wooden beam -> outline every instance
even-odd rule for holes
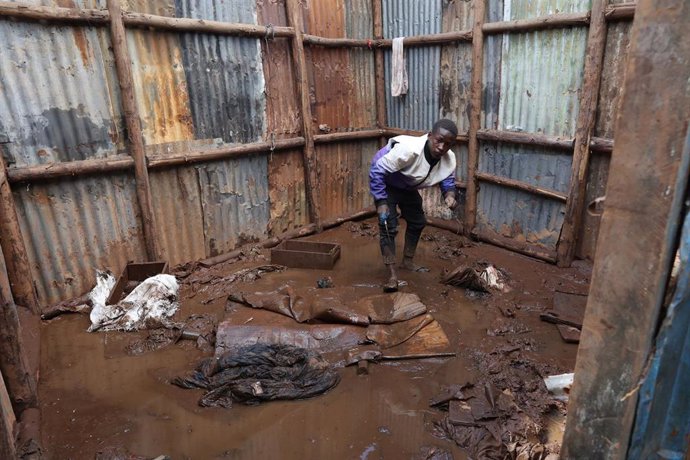
[[[385,131],[382,129],[373,129],[369,130],[366,130],[325,134],[315,135],[314,138],[314,142],[319,144],[328,143],[352,141],[366,139],[376,138],[384,135]]]
[[[527,19],[487,23],[482,26],[482,31],[486,34],[494,34],[510,32],[521,32],[548,29],[550,28],[588,25],[590,17],[589,12],[583,12],[581,13],[560,13]]]
[[[605,16],[607,21],[624,20],[632,20],[635,14],[636,2],[628,3],[612,4],[607,7]]]
[[[375,89],[376,105],[377,127],[382,130],[387,124],[386,94],[385,87],[385,66],[384,53],[382,49],[377,48],[375,51]],[[383,39],[383,23],[382,0],[372,0],[373,30],[375,39]],[[383,135],[379,142],[384,143]]]
[[[119,0],[107,0],[108,10],[110,14],[110,25],[112,48],[115,61],[130,149],[134,160],[137,195],[141,213],[147,256],[150,261],[163,259],[154,215],[144,148],[144,142],[134,90],[131,65]]]
[[[9,181],[4,157],[0,147],[0,245],[1,251],[4,255],[12,295],[15,302],[27,307],[37,314],[40,310],[29,260],[21,230]]]
[[[639,386],[646,374],[646,365],[653,350],[670,272],[677,246],[690,172],[690,90],[688,86],[690,79],[690,3],[686,0],[640,0],[630,35],[630,44],[619,112],[615,128],[615,143],[609,171],[606,204],[602,217],[587,306],[571,392],[561,458],[576,459],[592,458],[620,459],[629,458],[628,446],[637,407]],[[689,350],[678,349],[679,354]]]
[[[563,224],[558,244],[558,266],[568,267],[572,262],[577,244],[576,240],[582,220],[582,215],[585,204],[587,172],[587,168],[589,163],[590,143],[596,119],[596,112],[606,44],[607,26],[605,17],[606,5],[606,0],[593,0],[590,26],[588,35],[583,80],[578,113],[576,123],[575,140],[570,183]]]
[[[8,169],[7,174],[10,183],[27,182],[42,180],[46,180],[63,177],[78,176],[129,170],[134,167],[134,160],[128,155],[118,155],[113,157],[72,161],[68,162],[51,163],[22,167]]]
[[[271,37],[294,37],[294,30],[290,27],[283,27],[279,26],[269,27],[251,24],[233,23],[187,18],[174,18],[149,14],[130,12],[123,12],[122,16],[124,24],[128,27],[142,27],[177,32],[194,32],[227,35],[263,38],[268,36]]]
[[[426,217],[427,224],[434,227],[447,230],[459,235],[465,233],[464,227],[459,221],[455,220],[447,220],[436,218],[430,217]]]
[[[302,7],[299,0],[286,0],[286,11],[288,23],[294,30],[295,36],[292,41],[292,57],[298,92],[300,96],[300,102],[303,136],[305,140],[304,153],[305,185],[306,194],[309,210],[310,219],[320,230],[320,213],[319,202],[316,196],[319,183],[317,165],[314,144],[314,136],[312,128],[312,116],[307,68],[303,42],[302,21]]]
[[[590,143],[590,149],[595,152],[606,153],[612,153],[614,145],[613,139],[609,139],[597,137],[592,137]]]
[[[482,30],[484,24],[486,0],[474,0],[474,17],[472,51],[472,63],[470,97],[468,162],[465,213],[465,230],[467,234],[473,230],[476,224],[477,190],[477,185],[475,174],[477,170],[479,153],[479,140],[477,135],[481,125],[481,113],[483,77],[483,57],[484,53],[483,46],[484,36]]]
[[[2,373],[0,371],[0,458],[7,459],[13,459],[18,458],[16,448],[16,419],[4,381]]]
[[[488,229],[479,230],[475,229],[471,234],[473,237],[485,242],[517,252],[522,254],[552,263],[556,262],[556,254],[555,250],[551,250],[526,242],[517,240],[513,238],[506,237]]]
[[[429,133],[425,131],[411,130],[405,129],[388,127],[384,129],[385,135],[390,136],[406,135],[413,136],[419,136]],[[463,133],[464,134],[459,134],[456,138],[456,143],[468,143],[469,139],[468,135]]]
[[[487,182],[523,191],[547,198],[559,201],[565,203],[567,198],[565,194],[557,191],[536,186],[512,179],[481,172],[476,172],[475,177],[477,180]]]
[[[328,229],[342,224],[349,221],[364,219],[372,217],[376,215],[376,211],[372,206],[371,208],[367,208],[354,213],[348,216],[331,219],[324,221],[323,226],[324,229]]]
[[[273,143],[269,142],[261,142],[210,149],[192,151],[184,154],[160,155],[148,155],[148,165],[150,169],[175,166],[194,163],[213,161],[238,157],[258,153],[267,153],[273,150],[275,151],[295,149],[305,146],[305,140],[301,137],[277,140]]]
[[[93,9],[69,8],[43,6],[39,6],[26,3],[20,3],[0,1],[0,17],[8,17],[22,20],[37,21],[45,21],[66,24],[104,25],[109,22],[109,15],[108,11]]]
[[[505,142],[528,145],[533,145],[566,150],[572,150],[574,141],[573,139],[547,135],[538,133],[531,133],[485,129],[477,131],[477,139],[489,141]]]
[[[354,47],[369,48],[373,49],[378,48],[392,48],[392,39],[384,39],[380,38],[370,39],[328,38],[312,35],[305,34],[303,37],[305,44],[316,46],[329,47]],[[405,37],[403,41],[403,45],[408,47],[421,46],[428,46],[448,44],[460,41],[472,41],[472,31],[457,31],[455,32],[449,32]]]

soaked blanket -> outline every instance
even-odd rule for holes
[[[264,401],[306,399],[325,393],[339,383],[340,378],[337,373],[321,355],[314,351],[288,345],[279,345],[256,344],[229,351],[219,357],[204,359],[190,376],[173,379],[172,383],[183,388],[201,388],[207,390],[198,404],[205,407],[211,406],[231,407],[233,402],[248,404],[258,404]]]

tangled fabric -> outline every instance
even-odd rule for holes
[[[217,358],[209,358],[201,361],[194,372],[190,376],[173,379],[172,383],[183,388],[200,388],[208,390],[199,401],[199,405],[206,407],[212,406],[231,407],[233,402],[248,404],[258,404],[264,401],[305,399],[325,393],[339,383],[340,377],[330,364],[315,351],[288,345],[264,344],[256,344],[229,351]]]

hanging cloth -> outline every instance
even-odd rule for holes
[[[408,88],[408,79],[405,65],[403,43],[404,37],[393,38],[392,47],[391,96],[396,97],[407,94]]]

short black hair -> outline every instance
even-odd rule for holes
[[[448,119],[441,119],[434,123],[431,133],[435,133],[439,131],[439,129],[444,129],[450,132],[454,136],[458,136],[458,129],[455,123]]]

